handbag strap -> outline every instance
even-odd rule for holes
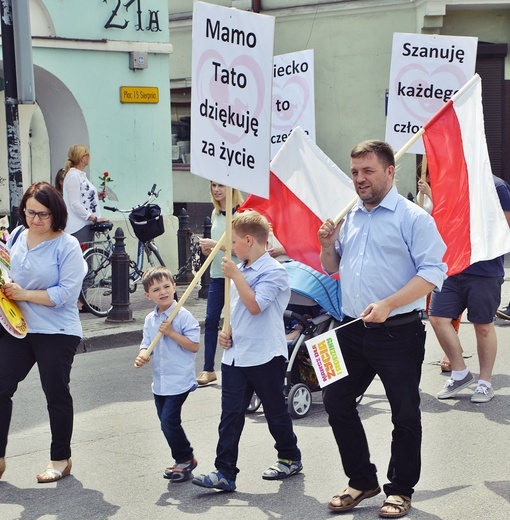
[[[12,238],[11,243],[11,247],[13,246],[19,237],[21,233],[25,230],[25,228],[22,224],[18,229],[14,236]]]

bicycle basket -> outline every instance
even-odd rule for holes
[[[161,214],[161,208],[155,204],[149,204],[132,210],[129,215],[129,219],[136,237],[143,242],[147,242],[164,233],[164,226],[163,217]]]

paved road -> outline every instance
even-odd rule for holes
[[[73,475],[51,485],[37,485],[35,475],[44,468],[48,455],[49,436],[45,406],[35,371],[21,385],[15,397],[15,408],[8,450],[8,468],[0,484],[0,519],[12,520],[186,519],[195,514],[207,519],[332,519],[325,505],[332,495],[341,490],[346,482],[319,394],[315,394],[311,415],[294,423],[303,454],[304,473],[283,482],[267,482],[259,476],[276,458],[262,412],[248,417],[241,442],[237,493],[207,492],[189,483],[173,484],[162,478],[162,471],[171,461],[156,415],[150,392],[150,369],[132,369],[134,346],[81,353],[76,358],[71,379],[76,410],[73,450]],[[491,403],[475,405],[469,402],[470,392],[464,390],[457,400],[438,401],[434,396],[446,378],[439,374],[440,351],[433,333],[429,334],[422,384],[424,437],[422,478],[415,493],[412,512],[407,518],[424,520],[507,519],[510,513],[510,476],[509,463],[510,421],[510,327],[497,327],[500,349],[494,380],[497,396]],[[212,469],[220,408],[220,384],[194,391],[186,403],[183,418],[199,462],[198,472],[207,472]],[[375,381],[365,396],[359,410],[366,426],[374,461],[379,469],[380,481],[384,482],[390,439],[390,414],[380,383]],[[382,495],[364,502],[351,513],[342,515],[342,519],[375,519],[382,499]],[[463,323],[460,331],[469,365],[476,371],[477,363],[472,326]],[[197,372],[202,364],[197,359]]]

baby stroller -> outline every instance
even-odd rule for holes
[[[338,326],[343,316],[341,309],[341,290],[339,281],[325,275],[302,263],[295,261],[288,261],[283,264],[287,271],[291,290],[290,302],[284,314],[284,320],[288,336],[292,338],[288,341],[289,355],[284,391],[287,399],[289,411],[293,418],[303,418],[310,412],[312,401],[312,392],[319,391],[320,387],[305,344],[306,340],[321,334]],[[248,411],[255,412],[260,406],[260,401],[255,393]]]

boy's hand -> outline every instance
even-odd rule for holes
[[[224,349],[227,350],[232,347],[232,339],[231,335],[226,333],[225,331],[221,331],[219,334],[218,338],[220,346]]]
[[[146,364],[150,361],[150,357],[146,357],[141,355],[143,353],[148,349],[141,349],[138,356],[135,359],[134,365],[137,369],[138,368]]]
[[[239,270],[236,264],[231,259],[227,259],[225,256],[222,260],[222,264],[221,265],[223,274],[227,277],[229,278],[233,278],[239,271]]]
[[[162,334],[168,337],[171,337],[174,331],[171,322],[169,322],[165,320],[161,324],[159,330]]]

